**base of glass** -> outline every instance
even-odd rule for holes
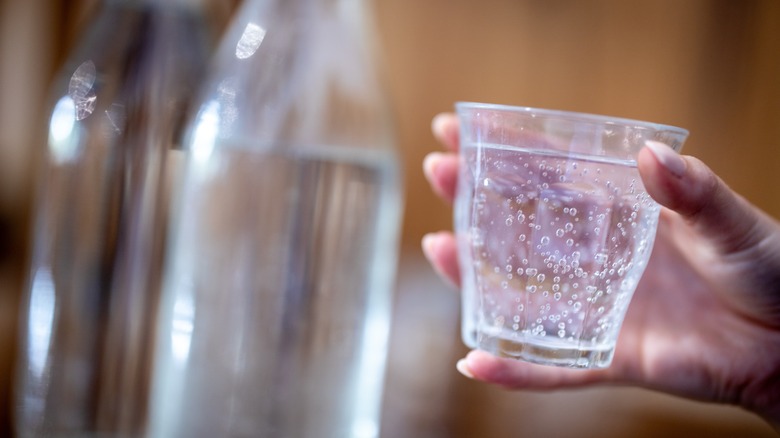
[[[508,339],[500,337],[483,335],[476,335],[476,341],[474,348],[488,352],[499,357],[517,359],[537,364],[580,369],[597,369],[606,368],[611,364],[614,353],[614,346],[596,346],[580,345],[575,342],[566,342],[562,340],[549,340],[544,338],[530,337],[523,337],[516,339]]]

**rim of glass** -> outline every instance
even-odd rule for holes
[[[585,121],[603,124],[622,125],[637,125],[651,128],[655,130],[672,132],[684,136],[688,136],[690,132],[686,129],[670,125],[634,119],[572,111],[547,109],[524,106],[517,106],[501,104],[494,104],[463,101],[458,101],[455,105],[457,111],[464,109],[481,109],[508,112],[533,114],[551,117],[552,116],[570,119],[576,118]]]

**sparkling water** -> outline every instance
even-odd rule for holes
[[[635,162],[543,150],[534,150],[495,145],[465,144],[462,153],[465,161],[461,167],[460,186],[461,195],[456,202],[455,220],[460,248],[464,294],[463,337],[469,346],[486,350],[498,355],[574,367],[603,367],[610,363],[619,329],[632,295],[650,255],[660,208],[647,194],[641,182]]]

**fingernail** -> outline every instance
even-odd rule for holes
[[[456,369],[464,376],[470,379],[474,379],[474,376],[468,366],[467,362],[468,361],[464,358],[457,361],[456,365]]]
[[[422,247],[424,253],[428,256],[433,252],[433,247],[435,244],[436,237],[436,233],[429,233],[424,235],[421,243]]]
[[[678,177],[682,177],[686,170],[686,164],[682,157],[671,148],[663,143],[655,141],[646,141],[645,145],[653,153],[656,158],[669,172]]]
[[[440,160],[443,154],[439,152],[434,152],[427,154],[423,161],[423,170],[425,175],[430,177],[434,176],[434,171],[437,164]]]
[[[452,148],[457,142],[457,129],[452,129],[457,125],[453,123],[453,119],[457,120],[457,117],[451,113],[441,113],[432,118],[431,128],[434,135],[438,140],[444,143],[447,147]]]
[[[448,113],[440,113],[433,117],[431,124],[431,128],[434,133],[439,133],[443,132],[442,125],[450,116]]]

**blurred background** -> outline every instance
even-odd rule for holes
[[[510,392],[469,381],[455,372],[454,364],[466,351],[459,341],[457,291],[439,281],[420,254],[419,241],[426,232],[451,228],[451,208],[430,194],[421,172],[423,155],[439,148],[430,134],[430,120],[437,113],[451,110],[455,101],[466,100],[591,112],[677,125],[692,131],[683,152],[701,158],[736,190],[774,217],[780,217],[780,97],[780,0],[374,0],[389,88],[395,105],[400,145],[405,160],[406,210],[384,413],[383,437],[489,437],[525,435],[622,437],[627,436],[775,436],[769,427],[753,415],[735,408],[696,403],[632,388],[600,388],[549,393]],[[0,0],[0,436],[10,436],[10,395],[15,344],[16,312],[28,246],[31,180],[45,119],[43,104],[49,82],[95,7],[96,0]],[[222,27],[240,0],[214,0],[210,1],[211,17]]]

